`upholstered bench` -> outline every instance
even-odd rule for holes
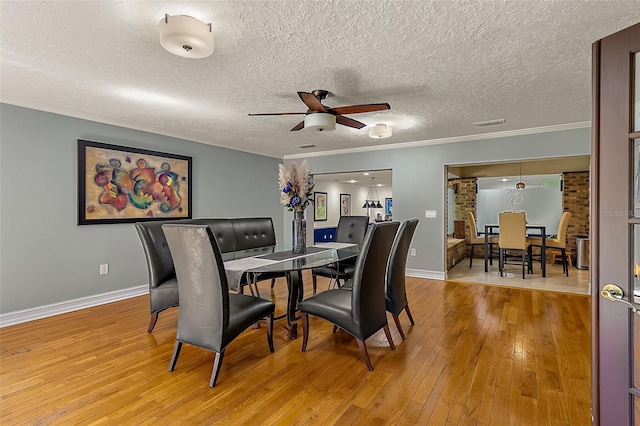
[[[172,257],[161,226],[168,223],[206,224],[212,229],[222,253],[224,262],[239,257],[253,256],[265,253],[270,253],[276,242],[274,227],[271,218],[251,218],[211,219],[203,218],[198,219],[171,221],[153,221],[136,223],[135,226],[142,243],[147,262],[149,278],[150,311],[151,316],[148,328],[148,333],[152,331],[156,324],[159,312],[179,305],[177,281]],[[263,274],[259,280],[274,279],[280,275],[267,276]]]

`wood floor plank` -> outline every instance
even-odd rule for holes
[[[397,350],[391,351],[382,331],[366,341],[375,371],[368,372],[353,338],[343,331],[333,333],[329,322],[312,317],[308,352],[300,352],[301,339],[290,341],[280,320],[274,330],[275,353],[268,352],[265,327],[245,331],[228,347],[216,388],[207,387],[214,354],[185,344],[174,372],[167,372],[177,325],[177,308],[161,312],[155,332],[148,334],[148,295],[0,329],[0,424],[158,425],[173,424],[331,425],[360,424],[507,425],[590,424],[591,384],[590,297],[465,283],[407,278],[407,290],[415,325],[400,315],[407,338],[402,341],[390,316],[390,327]],[[269,282],[260,283],[261,296],[274,300],[280,313],[286,305],[286,286],[280,278],[272,292]],[[318,288],[326,288],[326,281],[321,281]]]

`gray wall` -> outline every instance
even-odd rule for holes
[[[308,158],[309,165],[313,173],[328,173],[364,170],[393,169],[393,220],[401,220],[414,217],[421,218],[413,240],[412,247],[416,248],[416,256],[408,258],[407,268],[444,273],[446,269],[444,262],[445,247],[444,242],[446,218],[444,216],[444,192],[446,188],[445,165],[482,163],[590,154],[590,128],[579,129],[491,139],[398,149],[315,157]],[[426,209],[437,211],[437,217],[433,219],[425,219]]]
[[[133,224],[77,226],[77,138],[185,155],[193,157],[193,217],[226,217],[259,216],[273,217],[278,239],[282,240],[283,208],[279,203],[277,184],[277,159],[207,145],[150,133],[8,105],[0,103],[0,249],[0,314],[138,286],[148,283],[146,264],[141,245]],[[99,276],[99,264],[109,263],[109,275]]]

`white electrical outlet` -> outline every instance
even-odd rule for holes
[[[107,275],[108,273],[108,264],[101,264],[100,267],[100,275]]]
[[[411,248],[410,251],[410,255],[412,256],[416,256],[416,250],[415,248]]]
[[[425,213],[425,217],[428,218],[436,218],[436,210],[426,210]]]

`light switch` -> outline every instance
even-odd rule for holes
[[[425,217],[428,218],[436,218],[436,210],[426,210],[425,213]]]

